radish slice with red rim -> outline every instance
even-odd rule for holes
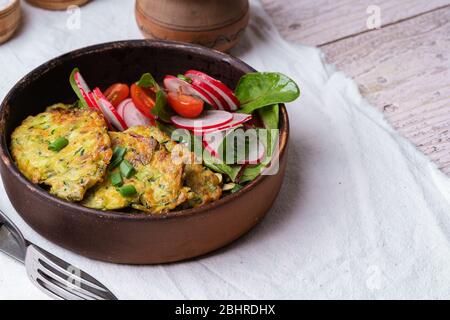
[[[231,141],[235,143],[235,145],[227,146],[228,150],[237,150],[236,159],[238,164],[258,164],[264,159],[266,150],[264,144],[261,142],[257,132],[255,129],[245,130],[240,129],[233,131],[234,135],[232,139],[228,139],[227,142]]]
[[[195,70],[190,70],[185,73],[185,76],[192,79],[196,79],[207,84],[219,94],[226,102],[228,106],[226,109],[233,111],[237,110],[241,106],[239,101],[234,94],[233,91],[220,81],[202,72]]]
[[[205,134],[202,139],[204,148],[213,156],[225,161],[229,159],[222,159],[223,149],[227,150],[227,156],[231,154],[233,160],[232,164],[236,163],[241,164],[258,164],[265,158],[265,149],[264,145],[260,140],[255,130],[251,129],[246,131],[242,130],[235,130],[221,131]],[[227,144],[231,143],[233,145],[224,145],[224,141],[225,137],[232,137],[225,140]]]
[[[148,118],[142,115],[142,114],[137,108],[131,99],[126,99],[124,104],[119,105],[118,110],[119,112],[122,105],[123,118],[125,122],[128,127],[141,126],[147,126],[151,125],[151,120]]]
[[[104,115],[112,125],[120,131],[123,131],[127,129],[127,126],[125,122],[114,107],[107,99],[100,90],[101,89],[97,88],[93,90],[94,94],[97,99],[98,105],[100,109]]]
[[[110,130],[113,130],[114,128],[110,121],[109,120],[105,115],[100,107],[99,100],[94,93],[95,92],[90,92],[89,95],[90,99],[94,102],[95,108],[91,108],[94,110],[100,113],[103,117],[107,125]]]
[[[82,76],[80,72],[79,73],[78,71],[74,73],[73,77],[82,97],[87,104],[91,109],[96,109],[96,101],[90,96],[91,90]]]
[[[218,127],[212,128],[194,129],[194,134],[198,135],[205,134],[213,133],[213,132],[226,130],[235,128],[248,121],[252,119],[252,116],[248,114],[236,113],[232,113],[233,117],[233,119],[229,122],[225,124]]]
[[[131,98],[127,98],[129,99],[126,99],[119,104],[116,109],[118,113],[124,120],[126,122],[124,118],[124,109],[127,104],[131,101],[133,100]]]
[[[211,155],[215,157],[220,158],[220,148],[227,133],[231,132],[232,131],[225,132],[227,131],[215,131],[217,132],[210,133],[203,136],[202,139],[203,146]]]
[[[192,81],[192,84],[197,86],[203,90],[211,99],[213,101],[214,101],[215,106],[213,106],[217,109],[222,110],[228,110],[228,105],[226,102],[219,93],[212,88],[209,84],[198,79],[198,77],[193,77],[189,79],[193,80]]]
[[[233,120],[233,114],[226,111],[218,110],[208,110],[201,116],[194,119],[185,118],[178,116],[172,116],[171,120],[177,127],[190,130],[199,130],[219,127]]]
[[[217,109],[217,106],[213,100],[205,93],[203,89],[199,87],[194,84],[191,84],[175,76],[167,75],[164,79],[164,85],[167,90],[171,92],[179,93],[189,95],[200,98],[202,100]]]
[[[93,92],[89,92],[88,95],[89,98],[92,103],[92,108],[90,105],[90,108],[101,112],[100,108]]]
[[[253,139],[250,138],[249,145],[249,153],[244,156],[245,158],[242,164],[250,164],[250,165],[259,163],[264,159],[266,151],[264,144],[262,143],[255,133],[256,137]],[[237,162],[240,163],[240,161]]]

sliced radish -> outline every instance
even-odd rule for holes
[[[229,122],[225,124],[218,127],[212,128],[194,129],[194,134],[199,135],[212,133],[217,131],[221,131],[235,128],[248,121],[252,119],[252,116],[248,114],[236,113],[232,113],[233,117],[233,119]]]
[[[264,144],[256,138],[256,140],[251,140],[249,144],[249,152],[247,156],[246,154],[243,164],[257,164],[261,162],[264,158],[266,152]]]
[[[93,105],[89,107],[92,109],[97,110],[101,112],[100,108],[93,92],[89,92],[88,95],[89,98],[92,104]]]
[[[259,148],[255,149],[256,148],[250,149],[249,155],[244,164],[258,164],[262,162],[265,156],[265,149],[264,145],[260,142],[258,142],[258,147]]]
[[[100,113],[103,117],[107,125],[110,130],[113,130],[114,128],[113,126],[109,120],[105,115],[100,107],[99,99],[98,99],[94,93],[95,92],[90,92],[89,95],[90,99],[94,102],[95,108],[91,108],[94,110]]]
[[[224,106],[227,110],[234,111],[236,110],[241,106],[239,101],[234,94],[233,91],[224,84],[218,80],[213,78],[206,74],[202,72],[195,70],[190,70],[185,73],[185,76],[192,79],[196,79],[207,84],[223,98],[228,106]]]
[[[124,120],[126,122],[124,118],[124,109],[127,104],[131,101],[133,100],[131,98],[127,98],[129,99],[126,99],[119,104],[116,109],[118,113]]]
[[[72,72],[70,76],[70,82],[73,89],[84,106],[93,109],[95,109],[95,101],[88,95],[91,91],[86,82],[77,68],[75,68]]]
[[[199,130],[211,128],[216,128],[221,126],[233,120],[233,114],[226,111],[218,110],[208,110],[201,116],[195,119],[185,118],[178,116],[172,116],[171,120],[177,127],[190,130]]]
[[[257,164],[263,160],[265,156],[265,146],[260,140],[255,130],[251,129],[246,131],[242,130],[235,131],[236,135],[234,136],[237,138],[226,140],[231,141],[235,140],[236,145],[228,146],[226,147],[234,148],[230,150],[238,150],[237,159],[237,164]],[[248,153],[245,152],[246,146],[248,146]]]
[[[221,131],[205,134],[203,137],[203,146],[213,157],[221,158],[221,147],[232,151],[227,151],[227,155],[230,152],[241,152],[236,155],[232,154],[232,159],[237,158],[237,164],[256,164],[261,162],[265,156],[265,148],[263,143],[258,138],[258,136],[255,131],[247,131],[241,130],[239,131],[229,130],[227,131]],[[222,146],[225,137],[232,137],[226,140],[226,143],[232,143],[232,145]],[[246,146],[248,146],[248,153],[246,153]],[[230,134],[234,132],[234,136]],[[221,160],[227,160],[226,158]]]
[[[202,140],[204,148],[213,156],[219,158],[220,151],[219,150],[226,135],[226,131],[218,131],[216,132],[207,134],[203,136]]]
[[[214,90],[210,85],[205,82],[198,79],[198,77],[194,77],[189,79],[193,80],[192,81],[192,85],[195,85],[202,89],[206,94],[206,95],[214,101],[214,108],[221,110],[227,110],[227,108],[226,108],[228,105],[221,95]]]
[[[142,114],[137,108],[131,99],[126,99],[127,103],[123,106],[123,118],[126,123],[128,127],[141,126],[150,126],[152,121],[148,118],[142,115]]]
[[[107,120],[116,128],[120,131],[123,131],[127,129],[127,125],[123,119],[118,113],[114,107],[107,99],[103,94],[99,88],[95,88],[93,92],[96,99],[99,107],[102,112]]]
[[[164,79],[164,85],[166,89],[170,92],[182,93],[184,94],[191,95],[197,97],[201,99],[212,106],[217,109],[215,102],[203,91],[203,89],[193,84],[187,82],[174,76],[168,75]]]
[[[78,87],[83,97],[91,109],[96,109],[96,104],[93,100],[90,95],[91,91],[86,82],[79,72],[76,72],[74,76]]]

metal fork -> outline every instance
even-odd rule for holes
[[[98,281],[88,274],[33,244],[29,242],[25,239],[20,231],[8,217],[0,210],[0,250],[16,260],[25,264],[27,273],[32,282],[45,293],[53,298],[61,300],[117,300],[113,293]]]

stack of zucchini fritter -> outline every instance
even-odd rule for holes
[[[172,158],[172,150],[181,147],[156,127],[133,127],[123,132],[109,132],[103,116],[95,111],[58,104],[35,116],[30,116],[13,132],[11,142],[11,152],[20,171],[33,183],[49,186],[51,193],[63,199],[80,203],[88,207],[103,210],[117,210],[129,207],[151,213],[162,213],[175,209],[199,206],[221,198],[222,192],[220,177],[202,165],[193,163],[185,164]],[[120,151],[122,157],[119,162],[115,158]]]

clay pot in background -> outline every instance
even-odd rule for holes
[[[136,0],[136,18],[138,25],[145,37],[150,38],[179,41],[193,43],[216,49],[222,51],[226,51],[235,45],[247,26],[249,21],[249,4],[248,0]]]
[[[80,6],[85,4],[91,0],[28,0],[26,1],[35,6],[50,10],[66,10],[69,6],[74,5]]]
[[[20,0],[15,0],[7,7],[0,10],[0,44],[5,42],[10,39],[18,27],[20,23],[21,11]]]

